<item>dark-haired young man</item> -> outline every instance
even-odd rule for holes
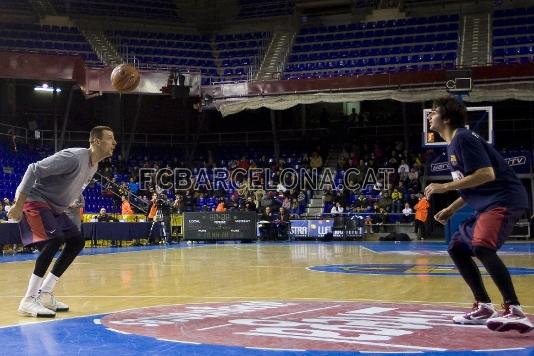
[[[435,101],[429,118],[430,129],[437,132],[448,143],[447,153],[453,181],[445,184],[432,183],[425,188],[427,198],[436,193],[458,190],[460,197],[433,217],[443,225],[458,210],[466,204],[474,209],[475,213],[460,225],[459,230],[452,236],[449,247],[449,254],[474,295],[475,303],[472,311],[452,319],[455,324],[484,324],[492,330],[499,331],[517,330],[521,333],[525,333],[533,329],[533,325],[523,313],[512,282],[509,271],[496,253],[510,234],[516,221],[529,210],[526,190],[516,175],[496,150],[477,134],[465,128],[467,116],[465,106],[454,98],[447,97]],[[477,256],[497,286],[504,300],[504,313],[500,317],[494,308],[483,283],[479,269],[473,258]]]
[[[19,306],[19,313],[24,316],[45,317],[54,317],[56,312],[68,311],[69,307],[55,298],[52,291],[57,281],[84,247],[84,240],[78,228],[66,214],[65,212],[80,195],[97,170],[99,162],[105,158],[112,156],[116,143],[112,129],[106,126],[97,126],[91,130],[89,140],[90,148],[69,148],[58,152],[42,160],[29,165],[16,193],[16,202],[9,212],[9,217],[20,222],[21,237],[24,245],[35,245],[40,252],[35,264],[34,271],[30,279],[27,291]],[[64,247],[44,282],[43,278],[55,255],[63,243]]]

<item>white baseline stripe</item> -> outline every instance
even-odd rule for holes
[[[269,319],[286,316],[310,312],[314,311],[330,309],[339,307],[341,305],[334,305],[336,306],[331,306],[327,307],[312,309],[290,313],[283,314],[267,317],[261,319]]]

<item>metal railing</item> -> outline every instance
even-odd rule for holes
[[[15,138],[24,140],[25,143],[28,143],[29,135],[29,129],[9,124],[0,123],[0,136],[7,136],[11,137],[15,136]]]
[[[215,133],[203,133],[199,135],[199,144],[212,144],[216,145],[231,144],[247,144],[262,142],[272,142],[272,131],[256,131],[234,132],[227,133],[223,132]],[[191,140],[191,135],[177,134],[133,133],[134,137],[133,143],[147,146],[156,144],[177,145],[189,145]],[[310,129],[280,130],[278,133],[280,141],[298,141],[305,137],[320,137],[327,133],[327,129],[316,128]],[[88,141],[88,131],[65,131],[65,142],[72,144],[77,144],[82,143],[85,145]],[[40,130],[41,136],[39,140],[43,143],[54,142],[54,130]],[[114,136],[118,139],[123,136],[128,137],[133,134],[129,132],[124,133],[116,132]]]

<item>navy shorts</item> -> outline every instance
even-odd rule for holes
[[[46,202],[33,201],[24,203],[23,212],[23,216],[19,225],[22,239],[24,246],[41,243],[50,239],[57,238],[63,241],[68,238],[80,235],[79,229],[65,213],[58,214],[53,211]]]

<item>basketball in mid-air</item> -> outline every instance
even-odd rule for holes
[[[140,80],[140,75],[137,69],[131,64],[124,63],[115,67],[112,72],[110,77],[112,87],[116,90],[120,92],[129,92],[135,90],[139,84]]]

